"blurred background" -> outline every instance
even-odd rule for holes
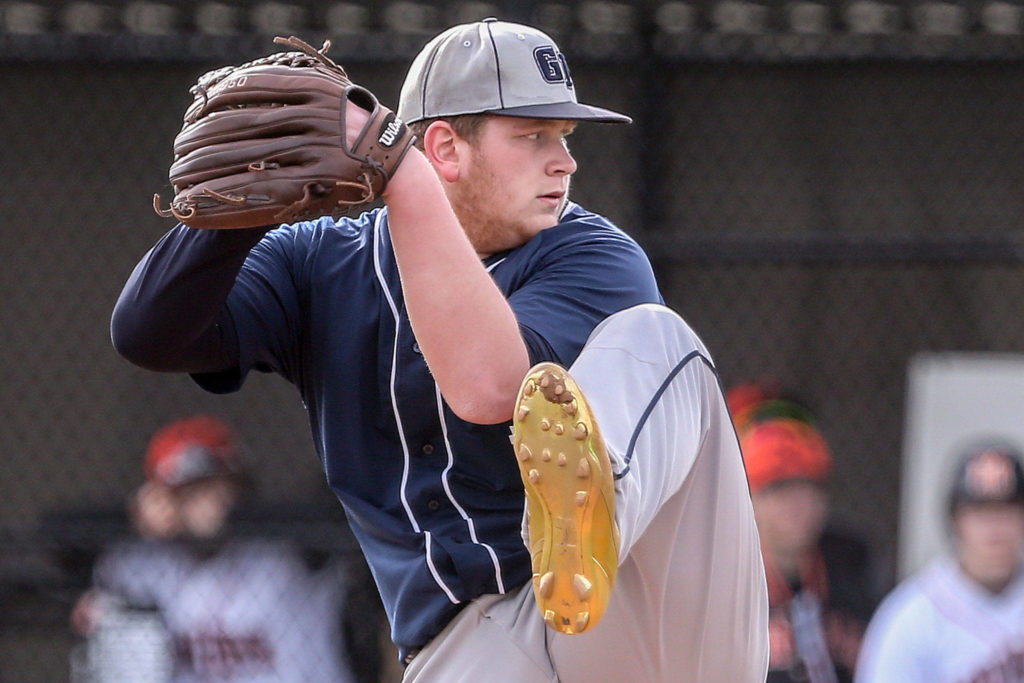
[[[207,396],[184,376],[149,373],[118,359],[109,342],[109,313],[135,262],[171,224],[153,214],[152,194],[171,194],[166,177],[171,147],[194,80],[203,70],[275,52],[272,36],[295,34],[313,43],[332,39],[330,55],[385,102],[395,107],[406,66],[427,39],[448,25],[490,16],[525,21],[550,32],[569,59],[580,100],[632,114],[630,127],[581,126],[569,141],[581,167],[574,185],[575,200],[611,218],[648,248],[667,300],[705,338],[726,385],[770,375],[793,387],[814,410],[836,457],[830,492],[838,514],[866,535],[895,574],[907,366],[916,353],[954,351],[1024,353],[1024,115],[1024,5],[1021,0],[748,0],[503,2],[294,0],[286,2],[50,2],[0,2],[0,288],[0,682],[66,680],[69,654],[76,641],[66,618],[99,546],[126,531],[120,501],[141,479],[141,457],[150,433],[170,419],[197,412],[215,412],[232,421],[249,445],[265,525],[315,548],[359,558],[313,453],[302,404],[293,389],[277,377],[252,376],[241,393]]]

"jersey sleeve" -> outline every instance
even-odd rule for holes
[[[234,334],[224,303],[250,250],[265,235],[266,229],[219,231],[195,230],[179,224],[164,236],[144,257],[135,268],[124,287],[111,316],[111,340],[121,355],[136,364],[153,370],[199,372],[235,366],[237,352]]]
[[[216,393],[227,393],[240,388],[250,370],[279,373],[287,379],[294,380],[299,366],[298,360],[301,317],[300,297],[309,242],[314,238],[310,232],[286,225],[268,233],[250,252],[227,299],[226,308],[238,342],[237,366],[224,371],[212,373],[195,373],[191,376],[203,388]]]
[[[584,231],[579,232],[567,231],[539,254],[529,280],[509,294],[509,301],[516,315],[533,364],[548,359],[568,366],[578,356],[590,334],[601,321],[614,313],[643,303],[663,303],[650,262],[640,247],[626,235],[616,231]]]

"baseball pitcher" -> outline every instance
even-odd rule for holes
[[[608,220],[569,200],[570,180],[578,168],[566,142],[578,123],[629,123],[625,115],[579,102],[566,58],[550,37],[530,27],[490,19],[451,28],[427,43],[408,71],[396,113],[387,109],[326,55],[295,38],[279,39],[290,51],[205,74],[194,87],[169,173],[174,196],[157,202],[158,211],[180,222],[141,259],[119,299],[112,320],[113,343],[128,360],[155,370],[187,372],[210,392],[235,391],[252,370],[278,373],[296,386],[304,401],[319,457],[374,573],[409,681],[764,681],[767,664],[767,604],[764,571],[739,447],[711,355],[690,328],[663,303],[648,259],[636,242]],[[382,205],[356,215],[353,209],[377,198]]]

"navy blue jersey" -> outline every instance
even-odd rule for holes
[[[273,229],[251,251],[226,302],[238,337],[239,367],[229,372],[193,375],[202,387],[218,392],[238,389],[250,369],[277,372],[297,386],[307,408],[315,444],[331,486],[343,504],[377,582],[397,645],[403,652],[427,644],[467,602],[482,594],[510,592],[531,578],[530,558],[521,538],[524,492],[509,440],[509,424],[478,426],[457,418],[445,404],[419,350],[406,313],[399,275],[388,232],[386,209],[378,209],[353,219],[324,219]],[[631,238],[603,218],[570,203],[559,225],[542,231],[524,246],[489,257],[484,263],[514,309],[533,363],[548,359],[570,366],[595,326],[608,315],[634,305],[662,301],[647,257]],[[451,320],[453,328],[473,325],[473,320]]]

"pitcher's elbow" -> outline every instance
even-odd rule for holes
[[[482,387],[475,387],[475,391],[459,396],[455,396],[448,404],[454,413],[461,419],[467,422],[484,425],[491,424],[498,424],[510,420],[513,413],[515,394],[505,389],[494,389],[490,391]]]
[[[157,345],[135,324],[130,316],[125,314],[124,309],[116,308],[112,316],[110,330],[111,342],[116,352],[123,358],[134,365],[150,370],[165,370],[166,361],[158,351]]]

